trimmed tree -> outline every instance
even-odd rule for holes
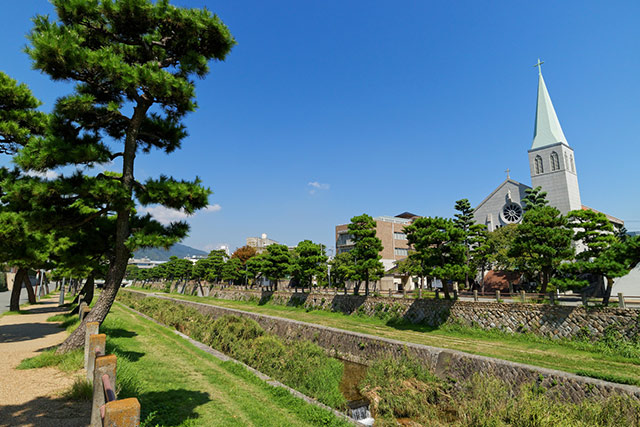
[[[541,285],[540,293],[546,293],[549,281],[557,271],[562,262],[573,258],[575,252],[572,243],[573,231],[569,228],[567,220],[557,208],[546,206],[529,209],[524,213],[522,223],[518,225],[515,238],[508,255],[515,258],[518,268],[528,273],[531,278],[537,276]]]
[[[223,60],[235,42],[220,19],[206,10],[176,8],[163,1],[155,3],[147,0],[111,1],[102,0],[82,1],[52,0],[59,20],[53,22],[46,16],[34,17],[34,27],[29,36],[30,45],[27,49],[35,67],[55,80],[76,83],[74,93],[58,100],[55,106],[49,138],[29,142],[21,154],[21,165],[32,170],[44,170],[65,165],[93,165],[121,157],[123,169],[119,173],[97,175],[101,180],[112,183],[111,203],[102,214],[117,217],[113,238],[114,254],[107,271],[104,289],[90,314],[59,348],[59,353],[83,346],[86,322],[103,322],[120,287],[132,249],[152,243],[165,245],[167,241],[159,242],[159,236],[131,229],[135,203],[143,205],[157,204],[191,213],[207,205],[210,190],[201,186],[198,178],[193,181],[179,181],[164,176],[141,183],[134,178],[135,155],[156,148],[169,153],[179,148],[186,134],[182,120],[186,114],[196,109],[194,77],[204,77],[208,71],[208,62],[213,59]],[[179,232],[174,233],[172,240],[188,230],[182,223]]]
[[[293,275],[297,278],[302,287],[308,287],[311,289],[314,277],[318,277],[326,275],[326,269],[327,257],[324,252],[322,245],[313,243],[309,240],[300,241],[295,249],[296,255],[292,271]]]
[[[464,233],[464,239],[463,243],[465,247],[465,273],[464,277],[465,283],[465,289],[469,289],[469,274],[471,270],[471,266],[472,260],[475,256],[476,249],[483,245],[486,240],[486,226],[483,224],[475,224],[473,213],[475,213],[467,198],[456,201],[455,208],[458,212],[455,216],[455,224]],[[479,265],[482,263],[473,263]],[[483,254],[479,253],[480,257]]]
[[[279,280],[284,278],[292,272],[292,257],[287,246],[279,244],[273,244],[266,247],[266,252],[262,254],[260,262],[261,272],[270,280],[275,281],[275,289],[277,292],[278,288]]]
[[[466,248],[464,244],[465,234],[452,219],[436,217],[434,218],[424,217],[416,219],[411,225],[404,228],[408,239],[415,252],[411,255],[420,263],[422,274],[440,279],[442,283],[446,299],[451,299],[448,280],[462,280],[468,270],[465,261]]]
[[[355,294],[359,293],[360,286],[363,281],[365,282],[365,295],[369,296],[369,285],[370,281],[377,281],[384,275],[384,267],[380,261],[381,257],[379,253],[383,250],[382,242],[376,235],[376,222],[372,217],[366,214],[351,218],[351,222],[348,226],[348,231],[353,237],[354,245],[350,252],[354,262],[354,268],[350,279],[356,281]]]
[[[569,212],[567,216],[569,224],[575,231],[573,239],[586,249],[577,254],[575,262],[568,265],[567,269],[576,274],[588,273],[604,277],[606,284],[603,297],[603,304],[607,305],[611,295],[614,279],[626,275],[629,271],[629,266],[617,245],[621,243],[615,231],[614,227],[604,214],[590,210],[575,210]]]

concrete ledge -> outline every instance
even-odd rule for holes
[[[194,308],[203,314],[216,318],[226,315],[233,315],[251,318],[260,324],[264,329],[285,339],[309,340],[342,358],[365,364],[370,364],[382,357],[400,358],[406,355],[416,359],[441,379],[468,380],[475,373],[487,374],[502,379],[517,390],[523,384],[534,383],[547,389],[548,395],[575,402],[579,402],[585,399],[601,399],[618,394],[626,394],[640,401],[640,387],[614,383],[545,368],[452,350],[405,342],[287,319],[195,302],[180,300],[165,296],[129,291],[138,294],[140,298],[151,297],[163,299]]]

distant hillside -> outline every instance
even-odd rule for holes
[[[207,252],[202,251],[182,244],[174,244],[168,251],[161,248],[151,248],[141,249],[134,252],[134,258],[147,258],[154,261],[168,261],[171,256],[175,256],[179,258],[184,258],[185,256],[202,255],[207,255]]]

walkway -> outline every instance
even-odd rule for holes
[[[0,292],[0,314],[5,313],[3,312],[9,311],[11,291]],[[28,301],[28,297],[26,289],[22,289],[19,302],[20,304],[24,304]]]
[[[44,299],[39,304],[25,308],[24,314],[0,316],[0,426],[86,426],[90,416],[90,407],[88,403],[70,402],[59,397],[60,393],[72,384],[74,375],[62,372],[55,368],[45,368],[22,370],[15,369],[23,359],[37,355],[41,351],[62,342],[68,334],[56,324],[46,322],[47,318],[62,310],[57,307],[58,299]]]

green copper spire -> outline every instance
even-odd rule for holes
[[[534,137],[531,149],[536,149],[561,142],[568,145],[546,87],[541,71],[542,62],[538,59],[538,64],[534,65],[539,68],[539,78],[537,100],[536,115],[534,133]]]

